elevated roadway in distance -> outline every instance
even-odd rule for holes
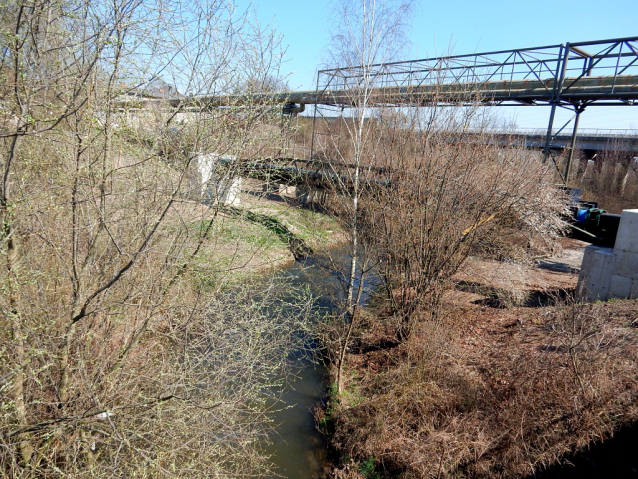
[[[627,153],[638,155],[638,134],[633,135],[615,136],[585,132],[581,132],[578,136],[576,148],[588,152],[598,152],[609,151]],[[528,148],[544,148],[546,140],[546,133],[537,132],[535,133],[527,133],[521,134]],[[557,149],[565,149],[570,148],[572,135],[566,134],[553,136],[550,148]]]
[[[624,130],[620,132],[613,132],[609,130],[601,130],[590,129],[582,130],[578,137],[575,147],[584,152],[586,157],[591,157],[597,153],[606,151],[611,152],[625,153],[634,156],[638,156],[638,131]],[[486,136],[482,133],[468,133],[469,135],[484,136],[489,141],[495,141],[504,146],[515,144],[534,149],[544,149],[546,142],[546,133],[542,130],[529,130],[527,131],[514,131],[509,133],[495,132],[488,132]],[[571,148],[572,134],[553,134],[550,149],[563,150]]]

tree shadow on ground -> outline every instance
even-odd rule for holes
[[[567,455],[563,458],[562,464],[558,464],[539,471],[525,479],[595,479],[608,478],[621,479],[638,478],[638,423],[634,423],[623,427],[610,438],[604,441],[598,441],[590,444],[587,449]]]
[[[552,306],[562,304],[574,295],[574,289],[565,289],[559,288],[543,290],[529,289],[511,289],[499,288],[472,281],[457,281],[454,286],[456,290],[485,296],[485,298],[479,299],[472,303],[476,304],[501,309],[513,307],[530,307],[534,308]]]
[[[224,206],[223,211],[232,216],[245,219],[246,220],[263,226],[277,235],[281,241],[287,244],[295,259],[296,260],[302,260],[313,254],[313,250],[304,242],[304,240],[296,235],[277,219],[267,215],[257,213],[231,206]]]

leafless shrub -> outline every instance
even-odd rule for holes
[[[566,203],[563,194],[552,186],[552,172],[532,155],[521,149],[495,147],[477,137],[466,136],[451,115],[445,119],[445,129],[424,130],[418,117],[412,120],[412,130],[391,131],[392,141],[379,141],[375,147],[387,162],[389,188],[371,188],[371,193],[364,197],[362,220],[367,232],[366,239],[371,242],[380,258],[380,270],[388,290],[388,297],[402,320],[402,335],[409,334],[414,313],[421,315],[424,307],[435,313],[438,299],[448,282],[471,253],[478,254],[487,243],[493,247],[498,243],[490,239],[500,237],[514,228],[542,241],[552,241],[564,228],[560,215],[565,211]],[[381,127],[378,136],[386,133]],[[499,254],[509,253],[505,248]]]
[[[417,319],[422,320],[426,314],[436,316],[441,295],[466,258],[491,236],[498,236],[506,228],[522,229],[550,242],[564,228],[560,215],[566,210],[565,197],[552,186],[553,172],[536,157],[519,148],[495,146],[498,142],[489,142],[486,132],[488,116],[475,106],[460,106],[478,103],[471,92],[471,85],[461,85],[453,98],[445,88],[445,68],[437,68],[432,74],[431,94],[427,101],[428,108],[420,108],[423,98],[414,98],[412,105],[403,97],[409,97],[409,87],[397,84],[406,91],[399,102],[385,86],[392,82],[375,64],[390,60],[404,44],[406,14],[411,8],[411,2],[391,2],[383,5],[344,1],[339,4],[342,14],[338,20],[332,53],[341,69],[319,72],[325,88],[340,88],[340,94],[347,97],[340,118],[321,122],[323,130],[315,135],[315,148],[329,164],[334,195],[328,199],[330,210],[336,212],[348,236],[351,257],[341,352],[338,356],[338,384],[341,388],[340,377],[358,303],[355,285],[363,282],[357,274],[368,270],[367,265],[357,269],[360,258],[377,266],[387,292],[387,298],[399,322],[398,335],[403,340],[409,336]]]
[[[286,352],[297,342],[290,332],[301,325],[293,316],[272,307],[271,290],[238,290],[222,295],[222,284],[211,277],[220,272],[211,257],[219,212],[214,203],[193,202],[188,179],[197,153],[236,154],[249,144],[257,152],[267,143],[269,117],[261,110],[230,108],[214,113],[185,111],[183,105],[168,109],[163,103],[154,111],[135,109],[137,97],[128,95],[159,73],[193,94],[223,93],[278,56],[263,47],[263,32],[235,14],[231,6],[217,2],[162,3],[128,2],[18,2],[2,6],[0,85],[3,113],[16,121],[5,121],[0,131],[0,224],[0,287],[0,475],[8,477],[237,477],[265,471],[267,462],[256,445],[264,431],[263,389],[285,365]],[[301,306],[297,317],[304,318],[308,310]]]
[[[482,335],[472,332],[472,342],[467,340],[460,328],[427,323],[402,346],[402,354],[387,362],[378,375],[363,375],[360,404],[339,410],[334,442],[340,450],[356,458],[378,457],[378,468],[405,477],[523,477],[560,459],[565,453],[583,448],[592,442],[608,436],[621,423],[630,423],[638,418],[636,383],[633,379],[638,358],[635,347],[637,338],[628,321],[636,309],[631,301],[611,305],[601,304],[587,305],[569,304],[551,309],[547,314],[504,327],[496,322]],[[366,361],[376,360],[371,355]]]

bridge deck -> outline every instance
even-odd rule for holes
[[[480,83],[455,83],[430,85],[389,86],[373,88],[366,99],[366,106],[385,105],[408,105],[421,106],[435,104],[481,103],[486,104],[499,104],[510,102],[521,104],[532,104],[552,102],[555,79],[545,80],[503,80]],[[359,96],[356,89],[338,89],[334,90],[286,92],[282,93],[260,93],[248,95],[225,95],[207,96],[168,100],[133,98],[117,102],[119,107],[138,107],[161,106],[203,109],[230,106],[276,105],[285,103],[357,106]],[[629,104],[638,99],[638,75],[626,75],[618,77],[611,76],[571,78],[563,80],[570,86],[561,93],[561,100],[565,102],[606,100],[623,101]]]
[[[296,104],[301,107],[289,111],[303,111],[303,105],[369,106],[394,105],[425,106],[435,104],[522,104],[581,105],[617,105],[638,104],[638,37],[605,40],[445,57],[441,57],[368,65],[352,65],[319,71],[316,91],[269,93],[228,94],[192,96],[169,99],[123,98],[116,104],[123,108],[153,106],[188,108],[203,110],[228,106],[247,106]]]

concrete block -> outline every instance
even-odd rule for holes
[[[613,275],[610,280],[609,293],[609,297],[624,299],[629,298],[631,294],[633,279],[618,275]]]
[[[614,269],[616,261],[616,256],[611,248],[598,248],[594,253],[592,263],[592,268],[597,269],[609,270],[610,271]]]
[[[295,198],[299,196],[298,189],[296,186],[289,186],[284,184],[280,184],[279,187],[279,194],[282,196],[289,196]]]
[[[613,253],[611,248],[597,248],[592,252],[589,265],[585,268],[581,267],[581,274],[578,287],[588,299],[593,300],[599,299],[604,300],[608,298],[611,278],[614,272],[616,257]]]
[[[614,248],[614,253],[616,257],[616,268],[615,274],[638,280],[638,252],[633,252]]]
[[[231,183],[228,187],[222,194],[220,198],[220,201],[227,205],[239,206],[240,202],[240,197],[242,185],[242,178],[240,177],[233,178]]]
[[[228,205],[238,206],[240,203],[240,198],[242,182],[242,177],[237,177],[230,179],[219,179],[213,176],[213,177],[206,186],[204,196],[213,200]]]
[[[638,253],[638,209],[632,209],[630,210],[623,210],[614,248],[616,248],[631,252]]]
[[[584,271],[590,271],[591,267],[594,257],[594,253],[601,247],[593,245],[589,245],[585,247],[583,257],[581,264],[581,273]]]
[[[614,298],[638,298],[638,209],[623,210],[614,249],[589,246],[585,249],[577,288],[590,300]]]
[[[593,245],[589,245],[585,247],[580,269],[578,281],[577,291],[583,291],[586,282],[591,273],[591,266],[593,263],[594,258],[594,254],[600,247]]]

